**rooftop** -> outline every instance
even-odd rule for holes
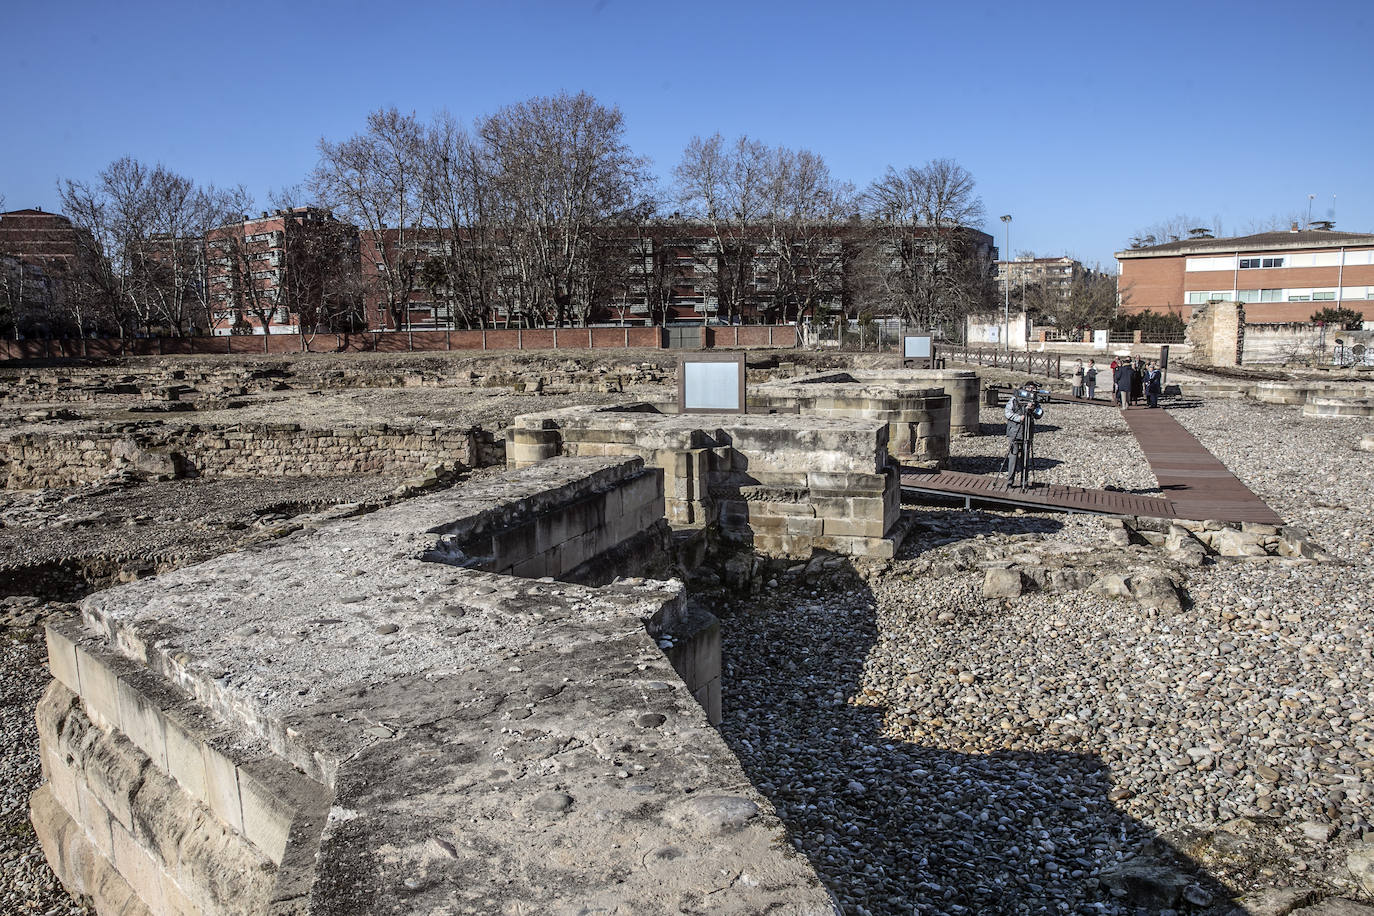
[[[1374,245],[1374,234],[1318,230],[1282,230],[1237,237],[1215,238],[1190,238],[1142,248],[1117,251],[1114,257],[1122,259],[1173,256],[1191,254],[1232,253],[1254,250],[1283,250]]]

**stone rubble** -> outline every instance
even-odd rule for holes
[[[1232,401],[1177,411],[1182,421],[1327,557],[1278,556],[1278,533],[1239,529],[1230,539],[1260,544],[1263,557],[1213,555],[1198,536],[1222,528],[1167,526],[1157,532],[1094,517],[916,509],[916,527],[886,575],[862,578],[840,571],[740,600],[724,620],[724,731],[755,781],[774,801],[800,848],[854,913],[1232,913],[1239,897],[1249,913],[1370,913],[1369,850],[1374,842],[1374,659],[1368,634],[1374,623],[1374,492],[1366,459],[1350,445],[1348,429],[1303,419],[1292,409]],[[1119,413],[1064,405],[1038,453],[1062,461],[1041,471],[1052,481],[1149,490],[1148,466],[1132,460],[1133,440],[1112,435]],[[997,439],[954,440],[968,471],[993,463]]]

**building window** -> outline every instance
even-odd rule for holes
[[[1245,303],[1257,302],[1259,299],[1260,290],[1252,289],[1239,291],[1238,301]]]
[[[1287,301],[1292,302],[1304,302],[1312,300],[1312,296],[1308,294],[1292,294],[1287,297]]]
[[[1262,289],[1260,291],[1259,302],[1279,302],[1283,301],[1283,296],[1284,290],[1280,289]]]
[[[1280,268],[1284,267],[1285,257],[1263,257],[1265,258],[1252,257],[1239,259],[1239,268],[1244,269],[1273,268]]]
[[[1335,298],[1335,294],[1334,290],[1320,290],[1312,292],[1312,301],[1334,301]]]

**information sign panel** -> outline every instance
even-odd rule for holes
[[[745,358],[743,353],[708,353],[680,357],[678,369],[678,404],[680,413],[742,413],[747,412]]]

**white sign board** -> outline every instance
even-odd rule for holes
[[[704,411],[740,411],[743,406],[740,402],[742,364],[734,361],[706,362],[686,361],[682,365],[683,379],[683,406],[685,410]]]
[[[1109,345],[1109,330],[1093,330],[1093,344],[1095,349],[1106,350]]]
[[[1000,326],[988,326],[987,331],[986,340],[989,342],[996,343],[1000,341]]]
[[[907,359],[929,359],[932,355],[932,336],[903,336],[903,356]]]

